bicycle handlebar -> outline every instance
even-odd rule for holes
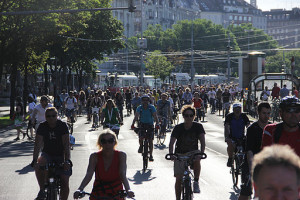
[[[198,152],[200,153],[196,153],[191,155],[185,155],[189,158],[192,158],[193,159],[197,156],[201,156],[201,159],[206,159],[207,157],[208,156],[204,153]],[[171,156],[175,156],[177,160],[180,156],[184,156],[183,155],[175,154],[167,154],[165,157],[166,160],[171,160]]]
[[[117,197],[123,198],[127,197],[128,199],[127,194],[128,193],[124,190],[120,190],[117,194],[112,196],[106,197],[102,197],[98,196],[100,197],[95,196],[90,193],[84,191],[80,191],[79,196],[77,196],[81,199],[82,198],[86,195],[91,196],[96,199],[115,199]],[[135,198],[130,198],[133,199]]]

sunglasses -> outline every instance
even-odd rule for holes
[[[109,139],[105,140],[107,139],[102,139],[100,140],[101,144],[111,144],[116,141],[113,139],[115,138],[111,138]]]
[[[184,114],[183,116],[186,118],[190,117],[190,118],[194,117],[194,114]]]
[[[46,118],[54,118],[58,115],[47,115]]]
[[[300,112],[300,108],[286,108],[285,111],[289,113],[299,113]]]

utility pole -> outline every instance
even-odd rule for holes
[[[143,86],[143,68],[144,58],[143,53],[144,55],[143,49],[141,49],[141,62],[140,77],[140,85]],[[141,39],[143,39],[143,0],[140,0],[141,6]]]
[[[192,14],[193,17],[192,18],[191,34],[191,84],[193,89],[194,83],[195,70],[194,65],[194,47],[193,49],[194,45],[194,35],[193,31],[194,27],[194,15]]]
[[[230,34],[228,31],[228,39],[227,54],[227,60],[228,74],[228,84],[230,81],[230,55],[231,51],[230,42]]]

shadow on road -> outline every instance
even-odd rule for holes
[[[167,148],[168,147],[164,144],[160,145],[162,144],[154,144],[154,148],[156,149],[163,150]]]
[[[34,143],[32,141],[22,140],[22,139],[18,141],[10,141],[6,142],[1,145],[0,146],[1,151],[0,152],[0,158],[16,157],[20,157],[25,156],[32,155]]]
[[[151,177],[152,171],[153,170],[147,170],[147,171],[143,173],[143,172],[144,171],[140,170],[138,171],[137,171],[135,175],[134,174],[133,179],[129,178],[127,179],[130,181],[135,183],[132,184],[142,184],[143,182],[150,181],[156,179],[156,177]]]
[[[240,191],[240,190],[237,186],[233,186],[233,190],[235,191],[229,193],[231,194],[229,199],[232,200],[238,200],[239,195]]]
[[[31,165],[29,163],[28,165],[19,170],[14,171],[20,174],[20,175],[30,173],[28,172],[33,172],[34,171],[33,167],[29,166]]]

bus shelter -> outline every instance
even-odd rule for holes
[[[250,82],[248,90],[246,106],[246,111],[247,109],[249,113],[256,113],[256,107],[260,98],[261,93],[267,85],[270,95],[273,87],[275,82],[279,88],[283,88],[283,85],[286,85],[288,90],[292,91],[293,86],[299,89],[299,80],[296,76],[292,74],[278,73],[264,73],[253,78]]]

